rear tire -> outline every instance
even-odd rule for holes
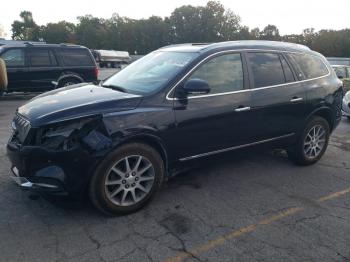
[[[72,85],[81,83],[81,81],[76,78],[70,77],[66,77],[68,78],[65,78],[59,81],[58,85],[58,89],[59,88]]]
[[[132,143],[123,145],[108,155],[99,165],[91,179],[89,187],[89,195],[92,202],[95,207],[104,213],[110,215],[122,215],[132,213],[145,206],[152,198],[162,185],[164,178],[164,164],[162,158],[156,150],[147,145],[139,143]]]
[[[324,118],[317,116],[315,116],[308,122],[298,139],[296,144],[292,147],[287,150],[288,156],[292,161],[299,165],[311,165],[319,161],[325,152],[327,148],[330,134],[330,130],[328,122]]]

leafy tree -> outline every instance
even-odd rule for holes
[[[271,25],[269,24],[261,31],[260,38],[264,40],[273,40],[277,41],[281,40],[281,39],[278,28],[274,25]]]
[[[39,26],[35,23],[31,12],[29,11],[22,11],[20,14],[21,20],[15,20],[12,25],[12,38],[16,40],[27,40],[31,41],[31,40],[35,41],[39,40],[40,36],[40,30]]]
[[[276,25],[267,25],[262,31],[258,28],[249,29],[247,26],[241,25],[241,18],[231,10],[225,8],[219,1],[210,1],[204,6],[196,6],[186,5],[176,8],[169,17],[162,18],[157,16],[137,20],[113,14],[111,18],[104,19],[87,15],[78,17],[78,25],[64,21],[38,26],[35,22],[31,12],[23,10],[20,14],[21,20],[14,21],[12,25],[12,38],[18,40],[36,40],[43,39],[49,43],[58,43],[65,42],[81,44],[94,49],[103,49],[126,50],[133,54],[145,54],[162,46],[170,44],[196,42],[213,42],[246,39],[285,41],[303,44],[328,56],[350,56],[350,29],[338,30],[322,30],[317,32],[312,28],[307,28],[300,34],[280,35],[279,30]]]
[[[88,15],[78,17],[79,22],[76,27],[76,33],[77,43],[88,46],[90,48],[97,49],[101,48],[107,44],[108,39],[110,35],[104,19],[101,19]]]
[[[345,56],[350,56],[350,29],[338,30],[340,31],[332,30],[322,30],[317,33],[311,45],[312,49],[316,50],[326,56],[334,56],[338,57]]]
[[[311,47],[313,42],[314,42],[316,36],[315,29],[313,28],[306,28],[308,29],[304,29],[302,35],[300,36],[304,39],[303,44],[304,44]]]
[[[250,33],[251,39],[260,39],[261,35],[260,29],[258,28],[255,28],[251,29]]]
[[[306,45],[305,44],[305,37],[301,34],[289,34],[291,35],[286,35],[282,37],[282,41],[295,43],[300,44]]]
[[[61,21],[57,23],[49,23],[45,26],[41,26],[41,35],[44,41],[48,43],[76,43],[75,34],[75,24],[64,21]]]
[[[239,31],[238,34],[238,39],[243,40],[248,40],[253,39],[250,30],[249,32],[249,27],[245,26],[242,26]]]
[[[172,43],[197,42],[201,42],[206,41],[207,37],[205,33],[206,30],[205,25],[202,25],[202,19],[204,8],[202,7],[195,7],[189,5],[183,6],[175,9],[170,17],[170,39]]]

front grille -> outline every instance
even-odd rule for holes
[[[27,136],[31,127],[29,120],[28,120],[22,116],[17,113],[16,114],[13,120],[12,125],[13,130],[14,134],[14,138],[16,138],[20,141],[19,142],[23,143]]]

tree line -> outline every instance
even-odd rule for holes
[[[312,28],[306,28],[301,34],[281,35],[276,25],[268,25],[261,30],[257,28],[251,29],[241,24],[241,18],[231,10],[225,8],[219,1],[210,1],[204,6],[195,6],[187,5],[176,8],[168,17],[151,16],[147,19],[133,19],[113,14],[111,18],[107,19],[95,17],[91,15],[79,16],[77,24],[64,21],[42,25],[37,25],[30,11],[21,11],[19,20],[14,21],[12,25],[12,38],[16,40],[37,41],[44,41],[48,43],[71,43],[83,45],[93,49],[104,49],[125,50],[133,54],[145,54],[162,46],[180,43],[213,42],[235,40],[268,40],[285,41],[303,44],[327,56],[350,57],[350,29],[336,30],[321,30],[317,32]]]

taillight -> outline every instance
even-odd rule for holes
[[[95,77],[98,78],[99,74],[99,70],[97,66],[95,68]]]

